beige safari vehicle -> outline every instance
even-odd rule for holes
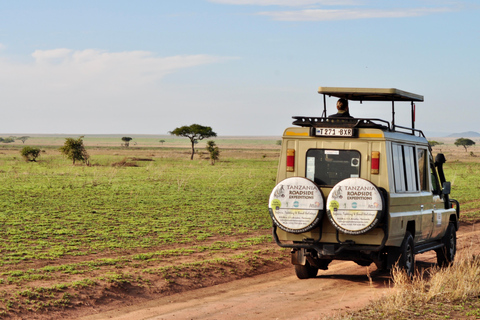
[[[291,249],[291,260],[299,279],[315,277],[319,269],[326,270],[331,260],[351,260],[362,266],[368,266],[373,262],[379,269],[388,269],[397,264],[412,276],[415,269],[415,255],[435,249],[439,266],[449,264],[454,260],[456,249],[456,232],[459,226],[459,205],[457,201],[449,198],[450,183],[445,181],[442,165],[446,161],[443,154],[438,154],[434,161],[429,144],[422,131],[414,128],[415,103],[423,101],[423,96],[395,89],[319,87],[319,93],[323,94],[324,106],[322,117],[310,117],[296,116],[293,125],[284,131],[276,185],[269,198],[269,210],[273,223],[273,237],[279,246]],[[369,101],[385,101],[392,110],[392,121],[368,118],[327,118],[327,100],[341,98],[352,101],[359,101],[368,108]],[[395,105],[399,103],[411,105],[411,127],[403,127],[395,124]]]

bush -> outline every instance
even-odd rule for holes
[[[21,153],[22,157],[27,161],[31,161],[35,162],[37,157],[40,155],[41,150],[38,148],[36,148],[27,146],[23,148],[20,153]]]
[[[11,143],[15,142],[15,139],[12,137],[4,138],[0,137],[0,142],[5,143]]]
[[[207,145],[206,148],[208,151],[210,155],[211,164],[214,165],[215,161],[219,159],[220,150],[219,149],[216,145],[214,141],[210,140],[211,141],[207,141]]]
[[[76,160],[82,161],[88,163],[89,156],[84,146],[83,141],[83,136],[77,139],[70,138],[66,138],[66,140],[63,146],[59,148],[59,151],[64,154],[67,158],[73,161],[73,164],[75,164]]]

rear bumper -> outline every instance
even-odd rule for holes
[[[320,242],[321,236],[321,233],[318,239],[309,241],[288,243],[283,243],[279,238],[277,234],[277,227],[274,223],[272,233],[273,237],[277,245],[283,248],[302,249],[316,250],[320,257],[321,256],[335,258],[335,256],[343,254],[347,251],[379,252],[383,250],[385,246],[388,236],[387,228],[383,228],[384,232],[384,236],[380,245],[363,245],[356,244],[352,241],[340,242],[337,235],[337,243],[324,243]]]

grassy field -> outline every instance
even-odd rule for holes
[[[104,146],[86,147],[91,156],[90,166],[74,165],[58,153],[57,138],[43,138],[42,153],[37,162],[25,162],[20,156],[19,151],[23,145],[7,145],[0,149],[0,242],[2,253],[0,257],[0,315],[47,310],[91,303],[104,298],[106,288],[127,287],[150,293],[174,292],[213,283],[219,283],[258,272],[263,268],[278,268],[284,263],[283,250],[274,249],[270,234],[271,223],[266,206],[266,200],[275,183],[278,149],[274,143],[244,141],[240,148],[222,150],[221,160],[212,166],[201,148],[194,161],[189,161],[189,148],[139,147],[124,148]]]
[[[477,151],[475,147],[471,148],[466,153],[463,147],[456,147],[451,144],[446,146],[438,146],[433,148],[434,156],[440,152],[445,154],[447,161],[445,165],[444,164],[446,180],[452,182],[452,192],[451,196],[460,202],[461,214],[461,221],[468,222],[475,222],[479,220],[480,216],[480,200],[479,196],[480,184],[480,157],[476,156]]]
[[[161,145],[158,141],[162,137],[137,137],[137,144],[127,148],[120,147],[120,137],[85,137],[85,143],[91,156],[90,166],[74,165],[59,154],[58,149],[65,137],[49,137],[31,137],[24,145],[39,146],[43,150],[37,163],[26,163],[20,156],[21,142],[0,146],[0,309],[0,316],[33,312],[39,313],[136,297],[171,293],[223,282],[289,265],[288,252],[273,244],[270,233],[271,223],[267,209],[268,195],[274,186],[279,152],[275,138],[241,138],[215,139],[221,150],[221,161],[211,166],[202,142],[198,146],[199,152],[193,161],[188,160],[190,152],[187,139],[174,139]],[[463,221],[472,222],[480,217],[478,197],[480,162],[475,155],[450,145],[433,148],[446,154],[446,176],[452,183],[452,197],[460,201]]]

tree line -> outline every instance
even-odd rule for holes
[[[6,138],[0,137],[0,143],[12,143],[18,140],[22,141],[22,143],[26,143],[24,142],[29,138],[30,138],[29,136],[25,136],[19,137],[11,136]]]
[[[191,124],[193,125],[179,127],[169,132],[172,135],[190,138],[191,144],[191,150],[192,150],[190,159],[193,160],[195,152],[195,145],[201,140],[212,137],[216,137],[218,135],[210,127],[197,124]],[[83,143],[84,136],[82,136],[77,139],[70,138],[66,138],[63,146],[58,150],[75,164],[77,160],[88,164],[89,156]],[[38,148],[26,146],[21,151],[22,157],[27,161],[35,162],[40,155],[40,149]],[[219,159],[220,150],[213,140],[207,142],[206,150],[209,152],[211,163],[214,166],[215,161]],[[122,137],[121,139],[123,142],[122,146],[129,147],[132,137]],[[29,137],[17,138],[23,142]],[[165,140],[158,141],[163,144]],[[22,138],[27,138],[24,140],[20,139]],[[4,142],[1,139],[0,142]]]

